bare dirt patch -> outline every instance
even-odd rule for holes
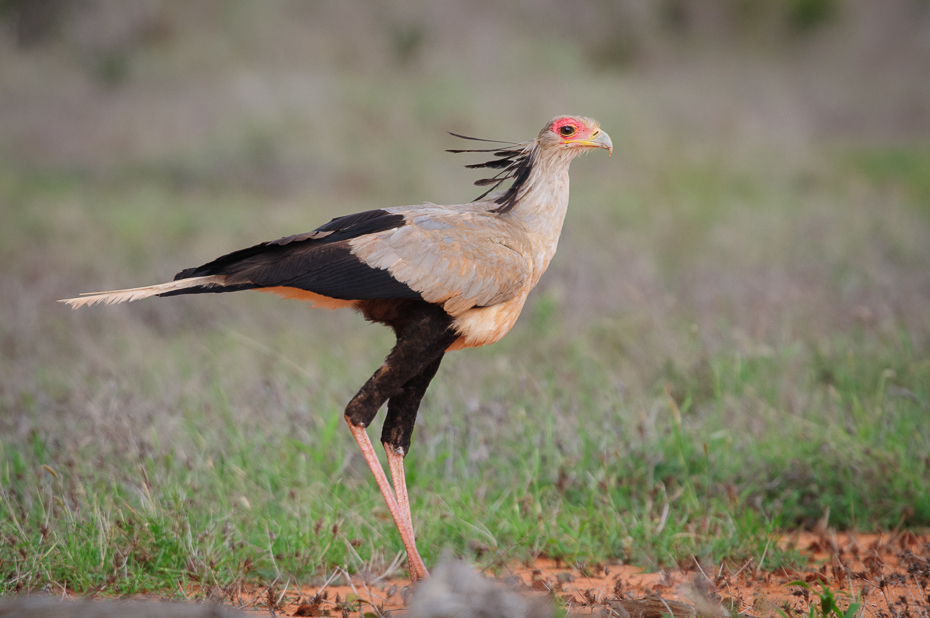
[[[844,610],[852,603],[860,604],[859,616],[879,618],[930,618],[930,534],[905,531],[885,534],[823,533],[800,533],[784,538],[781,543],[796,545],[808,559],[806,567],[795,570],[765,570],[754,563],[706,565],[695,559],[681,561],[678,567],[651,572],[622,564],[584,563],[570,564],[542,557],[528,564],[515,564],[494,578],[530,596],[545,597],[571,614],[616,616],[620,618],[658,618],[664,614],[677,616],[777,616],[781,610],[787,617],[808,616],[812,606],[820,617],[822,587],[832,590],[838,608]],[[402,615],[413,591],[408,580],[395,578],[367,584],[357,576],[347,583],[343,575],[322,588],[267,588],[227,592],[227,601],[255,609],[272,609],[281,616],[318,616],[385,615],[387,611]],[[804,581],[808,587],[790,584]]]
[[[273,586],[186,590],[199,604],[160,603],[156,601],[133,603],[87,598],[77,603],[38,597],[14,598],[0,604],[0,616],[171,616],[236,615],[235,605],[250,613],[292,616],[336,616],[436,618],[448,616],[482,616],[486,618],[547,618],[551,616],[591,615],[618,618],[724,618],[777,616],[781,618],[844,618],[855,603],[855,618],[930,618],[930,534],[901,531],[882,534],[827,533],[798,533],[782,539],[781,543],[797,547],[808,560],[804,568],[767,570],[750,559],[741,564],[702,564],[698,559],[682,560],[677,567],[651,572],[623,564],[573,563],[545,558],[513,566],[493,576],[480,577],[463,563],[447,563],[435,569],[431,583],[413,587],[407,579],[352,575],[338,569],[323,586],[296,587],[290,582]],[[826,593],[834,604],[823,605]],[[226,604],[226,609],[202,602]]]

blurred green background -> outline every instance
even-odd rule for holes
[[[336,564],[364,573],[382,572],[402,546],[342,422],[341,409],[387,353],[393,337],[352,314],[322,311],[258,294],[200,296],[71,311],[53,301],[83,292],[154,284],[236,248],[312,229],[333,217],[366,209],[425,202],[462,203],[480,194],[450,131],[501,140],[528,141],[557,113],[591,115],[613,136],[615,155],[586,157],[573,163],[571,204],[558,253],[511,334],[495,347],[449,355],[425,400],[408,463],[420,546],[429,564],[446,549],[491,566],[546,553],[572,560],[622,560],[653,568],[692,554],[707,560],[791,561],[770,546],[779,531],[816,524],[862,529],[930,526],[930,3],[923,0],[540,0],[516,2],[377,2],[2,0],[0,4],[0,546],[0,590],[16,592],[57,585],[76,590],[177,590],[172,581],[222,587],[243,579],[314,578]]]

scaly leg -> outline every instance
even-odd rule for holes
[[[382,405],[396,396],[402,401],[410,398],[409,390],[419,391],[417,405],[444,352],[458,336],[450,327],[450,318],[442,309],[431,305],[408,305],[409,312],[403,322],[394,327],[397,343],[383,364],[365,384],[346,407],[345,418],[376,480],[407,551],[411,577],[415,580],[428,578],[428,573],[415,545],[402,467],[400,471],[400,482],[395,475],[395,489],[401,492],[403,510],[398,503],[398,496],[390,487],[367,434],[366,429]],[[421,388],[407,389],[408,382],[419,383],[415,378],[428,372],[429,376]],[[397,407],[389,405],[388,419],[392,418],[391,409]],[[392,475],[394,477],[396,464],[392,464]],[[415,407],[411,421],[415,419]]]
[[[414,533],[410,506],[405,477],[404,464],[403,465],[404,456],[396,452],[392,449],[386,448],[388,462],[391,473],[392,481],[399,509],[402,515],[406,517],[407,523],[412,535]]]
[[[386,452],[391,473],[394,490],[401,511],[407,517],[411,530],[413,530],[412,518],[406,484],[403,460],[409,451],[411,438],[419,406],[429,384],[437,372],[443,357],[441,354],[420,373],[405,383],[401,391],[389,399],[387,416],[384,423],[382,433],[382,442]]]
[[[412,580],[416,581],[429,578],[428,572],[422,559],[417,550],[410,521],[409,506],[407,502],[405,484],[403,498],[406,508],[406,513],[401,510],[394,493],[388,483],[386,476],[364,427],[354,425],[349,421],[349,428],[359,445],[365,459],[375,478],[390,513],[399,532],[408,555],[408,561]],[[394,471],[392,465],[392,476]]]

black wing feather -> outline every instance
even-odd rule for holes
[[[168,292],[164,296],[191,293],[214,293],[271,287],[291,287],[342,300],[407,299],[421,299],[420,294],[393,278],[388,271],[370,267],[351,253],[347,240],[364,235],[401,227],[406,224],[403,215],[380,210],[373,210],[337,218],[309,233],[290,236],[233,252],[201,266],[183,270],[175,276],[175,280],[201,276],[225,275],[227,285],[198,288]]]

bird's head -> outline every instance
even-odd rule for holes
[[[497,143],[503,145],[493,148],[471,149],[451,149],[446,152],[459,153],[493,153],[494,158],[487,162],[467,165],[469,169],[485,168],[499,171],[491,177],[478,180],[474,185],[491,187],[474,201],[479,201],[490,195],[492,200],[503,206],[495,212],[505,212],[513,207],[518,196],[531,177],[534,169],[551,169],[552,165],[562,165],[566,173],[569,162],[577,155],[599,148],[607,149],[612,154],[612,142],[608,134],[600,129],[596,120],[580,116],[557,116],[544,127],[535,140],[521,143],[482,139],[453,133],[451,135],[467,140]],[[499,196],[491,193],[507,180],[513,180],[511,186]]]
[[[606,149],[612,154],[612,142],[608,134],[600,129],[598,122],[590,118],[575,116],[558,116],[551,120],[549,124],[541,131],[537,139],[539,146],[546,149],[550,148],[575,151],[571,154],[580,154],[591,149],[601,148]]]

